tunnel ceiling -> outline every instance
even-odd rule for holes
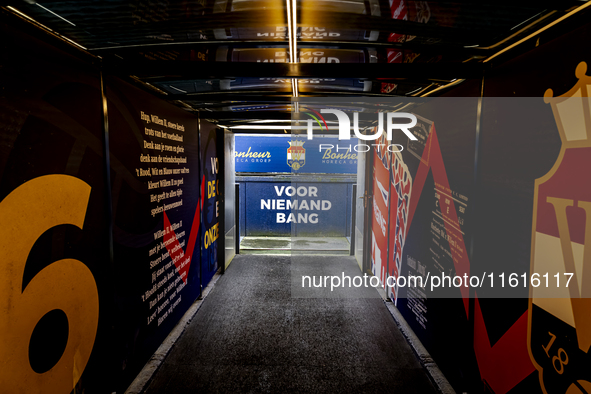
[[[46,1],[14,1],[4,9],[4,13],[50,31],[100,58],[106,72],[119,75],[190,111],[199,111],[201,116],[227,125],[248,119],[289,119],[294,89],[299,97],[376,97],[437,95],[465,79],[481,77],[486,70],[559,34],[584,20],[587,8],[550,29],[540,33],[540,29],[564,19],[570,12],[587,4],[581,1],[538,1],[534,2],[464,1],[449,2],[382,0],[229,0]],[[515,45],[537,31],[537,42]]]

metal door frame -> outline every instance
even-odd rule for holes
[[[362,271],[371,274],[371,217],[371,213],[373,209],[373,179],[374,151],[374,147],[370,145],[370,150],[364,154],[366,155],[365,162],[365,189],[363,199],[364,197],[364,222],[363,245],[363,254]]]

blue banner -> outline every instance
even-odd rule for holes
[[[299,181],[290,181],[291,176],[281,175],[274,176],[238,176],[236,181],[240,183],[241,197],[241,207],[240,218],[241,234],[245,236],[308,236],[341,237],[350,235],[351,217],[352,186],[354,182],[354,177],[347,175],[335,175],[329,178],[319,175],[301,176]]]
[[[357,170],[357,138],[345,141],[335,137],[329,137],[315,136],[311,141],[305,138],[295,138],[290,135],[282,136],[244,136],[236,135],[235,140],[235,156],[236,172],[259,173],[324,173],[355,174]]]
[[[203,187],[203,197],[204,201],[202,209],[201,237],[202,241],[201,260],[201,284],[205,287],[214,275],[218,268],[217,254],[219,231],[219,224],[218,220],[219,212],[219,190],[218,175],[219,163],[217,155],[217,143],[215,126],[206,122],[201,122],[200,139],[201,161],[201,173],[202,181],[206,183]]]

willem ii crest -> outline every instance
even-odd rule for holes
[[[305,150],[303,147],[304,141],[295,140],[287,142],[291,145],[287,150],[287,163],[295,172],[305,165]]]
[[[547,90],[544,98],[551,106],[561,138],[562,146],[558,159],[549,173],[535,181],[534,206],[532,231],[530,304],[529,308],[528,347],[531,359],[538,371],[542,391],[547,394],[560,393],[591,393],[591,280],[591,107],[588,93],[591,88],[591,77],[586,75],[587,65],[583,62],[577,66],[575,74],[579,81],[572,89],[561,96],[553,97],[552,89]],[[537,275],[541,283],[536,287],[533,277]]]

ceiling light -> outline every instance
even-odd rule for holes
[[[287,19],[288,25],[289,53],[289,57],[290,63],[298,63],[297,44],[297,0],[286,0]],[[292,90],[292,97],[299,97],[298,84],[298,80],[294,78],[291,80]],[[296,105],[297,108],[297,102]]]
[[[299,96],[298,85],[298,80],[295,78],[294,78],[291,80],[292,84],[292,89],[293,97],[297,97]]]
[[[276,120],[270,119],[266,119],[268,120],[256,120],[249,122],[252,123],[289,123],[294,122],[294,120],[286,119],[274,119]],[[338,124],[338,121],[336,121],[326,120],[326,123],[329,124]]]
[[[242,129],[263,130],[306,130],[309,128],[306,126],[292,126],[270,125],[240,125],[238,126],[229,126],[229,128],[234,129]],[[326,130],[318,126],[312,126],[313,130]]]
[[[575,14],[590,6],[591,6],[591,0],[564,15],[545,26],[534,32],[522,39],[504,48],[499,51],[483,61],[483,63],[486,63],[505,52],[538,35],[544,31],[566,19]]]
[[[10,10],[16,14],[28,20],[38,26],[63,40],[64,40],[75,46],[84,50],[88,49],[87,48],[68,38],[62,35],[48,27],[40,23],[34,19],[15,8],[11,6],[6,6],[6,8]]]
[[[298,61],[297,44],[297,0],[291,0],[292,2],[292,14],[291,12],[292,19],[292,23],[293,34],[291,34],[292,39],[293,43],[293,63],[297,63]]]
[[[68,23],[74,26],[76,26],[75,24],[59,15],[54,12],[50,10],[38,3],[35,4],[40,7],[50,13],[54,15]]]
[[[172,85],[168,85],[169,87],[182,93],[188,93],[187,91],[180,89]]]
[[[289,42],[289,51],[290,63],[294,63],[294,55],[292,37],[292,27],[291,8],[291,4],[290,0],[286,0],[287,20],[288,25],[287,34]]]

